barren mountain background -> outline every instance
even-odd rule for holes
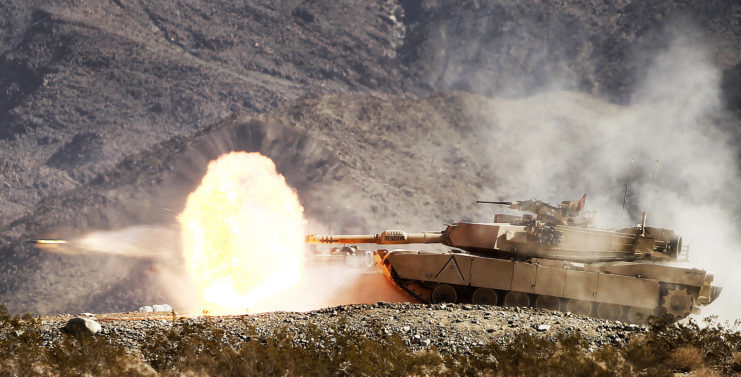
[[[212,159],[230,150],[258,151],[272,158],[300,199],[313,232],[376,232],[384,229],[437,230],[456,220],[489,220],[495,208],[475,206],[475,199],[518,200],[536,197],[552,202],[575,199],[588,192],[588,208],[603,211],[602,225],[617,227],[635,223],[644,208],[656,226],[674,227],[693,243],[693,264],[716,271],[717,279],[733,274],[728,265],[741,260],[738,244],[741,138],[741,4],[737,1],[546,1],[298,1],[3,0],[0,4],[0,303],[13,312],[129,311],[143,303],[174,302],[162,274],[177,274],[178,259],[169,250],[179,249],[175,218]],[[22,242],[41,237],[74,237],[94,231],[123,231],[131,242],[149,245],[168,257],[154,260],[105,255],[69,255],[46,253]],[[621,212],[625,183],[630,182],[627,211]]]

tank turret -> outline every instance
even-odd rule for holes
[[[580,200],[562,201],[557,207],[535,199],[520,201],[477,201],[477,203],[508,205],[512,209],[532,212],[536,214],[535,220],[552,225],[588,225],[591,219],[591,213],[587,213],[586,217],[582,212],[585,204],[586,194]]]
[[[437,243],[461,249],[477,255],[521,257],[535,257],[582,262],[609,261],[631,261],[643,259],[663,261],[678,259],[681,249],[681,238],[672,231],[667,229],[645,227],[645,225],[617,230],[608,230],[589,228],[583,226],[561,225],[542,221],[538,218],[527,215],[520,217],[501,217],[497,215],[495,223],[479,223],[461,222],[449,225],[441,232],[408,233],[401,230],[387,230],[376,234],[354,235],[320,235],[310,234],[306,236],[306,242],[311,243],[344,244],[376,244],[385,245]],[[549,219],[557,218],[551,211],[558,208],[550,206],[546,209],[540,205],[538,200],[525,202],[513,202],[512,206],[522,206],[538,211]]]
[[[513,209],[535,213],[518,216],[498,214],[493,223],[460,222],[447,226],[443,231],[414,233],[397,230],[387,230],[376,234],[354,235],[306,235],[306,243],[399,245],[408,244],[439,244],[454,248],[447,252],[404,250],[376,250],[376,261],[386,274],[413,297],[424,302],[444,302],[469,301],[475,304],[500,304],[512,306],[532,306],[578,312],[604,318],[640,322],[653,315],[668,315],[678,319],[691,314],[698,305],[707,305],[719,296],[721,288],[712,286],[713,275],[703,270],[666,265],[662,262],[687,260],[688,249],[673,230],[646,226],[646,215],[636,227],[613,230],[589,227],[584,210],[585,195],[581,200],[567,201],[555,206],[536,200],[509,202],[479,202],[508,205]]]

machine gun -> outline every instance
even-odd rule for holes
[[[536,213],[536,220],[551,225],[576,225],[585,226],[592,222],[593,213],[583,212],[587,195],[585,193],[580,200],[562,201],[558,206],[554,206],[539,200],[534,199],[521,201],[488,201],[478,200],[477,203],[487,204],[508,205],[512,209]]]

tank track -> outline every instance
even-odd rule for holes
[[[426,304],[430,304],[430,301],[425,299],[421,296],[415,291],[409,287],[409,282],[404,280],[399,277],[393,269],[391,269],[391,274],[392,279],[396,285],[408,294],[422,303]]]
[[[431,304],[431,299],[426,299],[411,287],[410,288],[411,281],[400,278],[393,268],[389,268],[390,275],[394,283],[406,293],[423,304]],[[661,297],[660,308],[664,308],[664,310],[669,312],[677,320],[685,317],[691,313],[691,306],[689,306],[680,313],[671,312],[671,310],[668,310],[669,306],[665,302],[665,296],[667,296],[667,287],[663,288],[663,293]],[[595,313],[584,314],[594,318],[602,318]],[[682,291],[689,298],[690,296],[686,294],[686,291]],[[681,290],[675,288],[674,291],[679,291]],[[644,322],[632,322],[635,323],[646,323]],[[624,320],[622,318],[614,320]],[[625,313],[623,317],[628,316]]]

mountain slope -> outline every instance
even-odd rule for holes
[[[395,48],[401,41],[403,26],[391,17],[401,9],[392,3],[343,2],[304,3],[299,1],[273,2],[220,2],[196,1],[149,2],[129,1],[50,2],[41,6],[19,1],[5,4],[2,10],[14,16],[4,31],[5,51],[0,57],[0,157],[14,163],[2,171],[8,189],[0,199],[0,222],[7,221],[45,196],[58,194],[87,181],[110,168],[130,154],[171,137],[200,129],[238,111],[263,112],[309,91],[366,92],[402,93],[404,78],[403,69],[394,63]],[[46,182],[49,175],[57,179]]]

